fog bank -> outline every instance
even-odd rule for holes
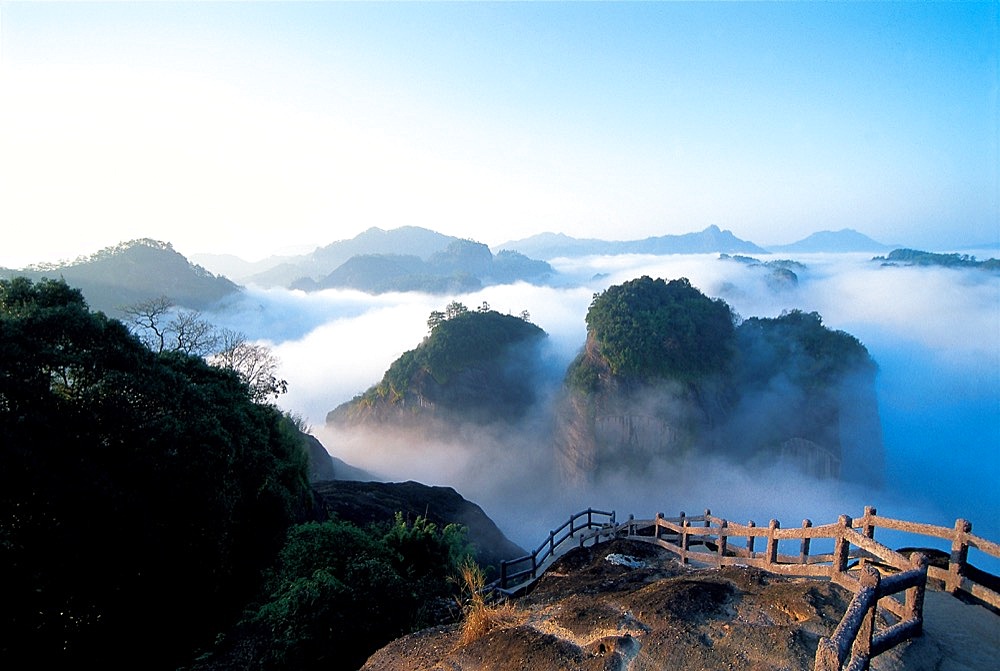
[[[650,256],[636,255],[553,260],[560,286],[504,285],[465,295],[388,294],[377,296],[334,290],[312,293],[250,288],[242,299],[207,317],[219,325],[236,328],[271,345],[281,360],[280,375],[289,381],[289,392],[279,400],[283,408],[302,414],[333,455],[388,479],[448,485],[482,506],[512,540],[532,547],[571,513],[589,506],[616,509],[620,515],[699,513],[706,508],[737,521],[779,519],[787,526],[808,517],[818,522],[835,520],[840,513],[859,515],[865,505],[874,505],[885,515],[951,526],[957,516],[973,520],[975,533],[1000,540],[1000,277],[975,270],[881,267],[867,255],[796,255],[798,284],[776,284],[769,268],[721,260],[715,255]],[[325,413],[373,385],[400,354],[417,346],[427,332],[427,316],[455,298],[472,309],[486,302],[494,310],[517,315],[527,309],[533,322],[548,332],[553,368],[562,370],[585,342],[585,314],[595,292],[644,274],[669,279],[686,277],[707,296],[724,298],[740,316],[774,317],[791,308],[821,313],[825,326],[851,333],[865,345],[879,367],[876,386],[886,454],[886,485],[878,490],[830,481],[818,481],[780,469],[752,472],[732,465],[668,464],[641,480],[605,481],[584,490],[552,489],[551,447],[544,427],[454,436],[448,441],[423,443],[410,436],[347,435],[324,428]]]

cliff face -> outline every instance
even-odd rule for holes
[[[819,478],[847,478],[871,484],[880,481],[884,461],[880,421],[874,391],[876,368],[864,346],[849,334],[824,327],[818,313],[791,312],[774,319],[749,318],[727,334],[714,312],[719,307],[688,285],[660,284],[645,279],[624,285],[622,291],[595,298],[588,316],[588,342],[567,375],[566,393],[558,412],[557,450],[564,477],[570,481],[582,481],[611,472],[639,473],[651,467],[703,455],[723,456],[751,466],[788,465]]]

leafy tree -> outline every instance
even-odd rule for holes
[[[258,604],[248,610],[237,627],[228,634],[215,654],[207,658],[200,668],[351,670],[359,668],[370,654],[393,639],[408,632],[437,622],[429,618],[428,605],[440,601],[451,603],[456,587],[453,578],[460,564],[469,560],[464,528],[449,524],[443,531],[422,518],[408,524],[399,513],[387,528],[370,527],[365,530],[343,521],[308,522],[291,528]]]
[[[261,572],[278,550],[288,526],[309,513],[312,499],[306,478],[307,456],[293,426],[273,407],[253,403],[250,389],[233,372],[209,366],[202,359],[177,352],[152,353],[120,322],[89,310],[80,292],[59,281],[0,280],[0,568],[5,588],[0,603],[0,664],[12,668],[27,658],[40,666],[132,666],[138,659],[149,668],[175,668],[231,621],[256,590]]]
[[[723,300],[707,298],[685,278],[669,281],[644,276],[613,287],[594,297],[586,317],[589,335],[595,340],[601,357],[613,375],[646,381],[667,378],[690,382],[704,375],[724,371],[731,361],[735,336],[732,311]],[[593,379],[593,375],[578,371],[570,371],[570,381],[577,380],[582,384]],[[590,365],[582,357],[576,365]]]

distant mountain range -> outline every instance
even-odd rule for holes
[[[699,232],[651,237],[640,240],[620,241],[609,241],[597,239],[578,239],[562,234],[544,233],[520,240],[506,242],[497,248],[515,250],[532,257],[547,259],[593,255],[640,254],[745,253],[764,253],[768,251],[750,242],[739,239],[730,230],[722,230],[713,225]]]
[[[1,277],[24,276],[36,281],[42,278],[63,279],[69,284],[80,289],[91,308],[115,317],[121,317],[120,308],[145,300],[165,296],[178,305],[190,309],[204,309],[223,298],[238,291],[242,288],[225,277],[216,276],[204,268],[191,263],[168,243],[147,239],[137,239],[103,249],[89,256],[68,263],[31,266],[20,270],[0,269]]]
[[[352,288],[372,293],[391,291],[421,291],[431,293],[460,293],[474,291],[489,285],[521,281],[538,284],[548,282],[556,274],[546,259],[587,255],[716,253],[726,255],[782,253],[884,251],[892,249],[852,229],[817,232],[798,242],[764,249],[714,225],[695,233],[659,236],[629,241],[579,239],[563,234],[545,233],[497,246],[493,251],[486,245],[410,225],[391,230],[372,228],[353,238],[334,242],[305,255],[273,257],[252,264],[230,255],[201,255],[191,257],[206,263],[216,274],[176,253],[170,243],[144,239],[126,242],[69,263],[30,266],[22,270],[0,269],[0,276],[25,275],[32,279],[60,277],[82,289],[91,307],[117,317],[120,307],[153,297],[167,296],[180,306],[201,310],[242,288],[232,280],[267,287],[279,286],[299,289]]]
[[[880,243],[865,235],[853,229],[843,229],[839,231],[822,231],[814,233],[797,242],[784,245],[772,245],[767,249],[772,252],[796,252],[803,253],[836,252],[844,253],[853,252],[868,252],[890,250],[891,246]]]

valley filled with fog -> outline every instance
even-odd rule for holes
[[[709,255],[622,255],[550,260],[557,273],[549,286],[519,284],[492,286],[471,294],[449,296],[414,293],[367,294],[348,290],[309,292],[251,287],[206,318],[220,326],[237,329],[271,346],[281,362],[280,374],[290,385],[279,405],[302,416],[333,455],[384,480],[416,480],[427,484],[451,486],[483,507],[513,541],[532,547],[572,512],[591,506],[647,518],[658,512],[697,514],[707,507],[723,517],[766,524],[771,516],[796,527],[804,516],[819,522],[834,521],[838,514],[860,515],[864,505],[875,505],[881,514],[950,526],[958,516],[972,520],[976,534],[1000,538],[1000,276],[978,270],[931,267],[884,267],[869,254],[796,254],[798,282],[777,282],[768,268]],[[876,386],[885,450],[885,485],[882,489],[812,478],[785,469],[751,470],[732,464],[706,462],[652,469],[646,477],[619,482],[610,477],[582,488],[563,487],[553,475],[551,446],[543,444],[530,416],[521,425],[503,433],[468,432],[446,442],[399,435],[374,437],[332,430],[325,425],[326,413],[376,384],[393,361],[428,335],[427,316],[455,299],[474,309],[485,303],[500,313],[524,313],[548,334],[546,361],[551,377],[539,383],[541,400],[557,394],[563,373],[586,339],[585,315],[595,293],[642,275],[671,279],[686,277],[707,296],[724,299],[740,317],[775,317],[791,309],[820,313],[827,328],[845,331],[862,341],[879,367]]]

